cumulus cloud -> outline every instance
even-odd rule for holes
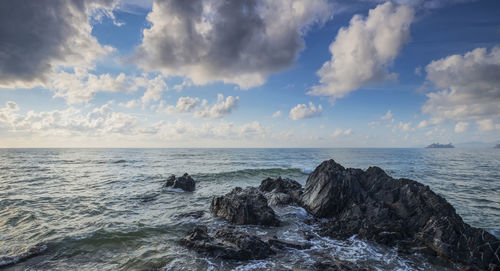
[[[494,47],[489,51],[485,48],[478,48],[463,55],[452,55],[445,58],[433,61],[426,67],[427,76],[427,80],[433,84],[438,91],[427,94],[428,99],[422,107],[423,112],[431,115],[431,117],[437,121],[452,120],[489,119],[496,119],[500,117],[500,47]]]
[[[480,131],[491,131],[497,128],[500,128],[500,125],[495,125],[495,124],[492,119],[484,119],[482,120],[477,120],[476,123]]]
[[[1,35],[0,50],[0,87],[7,88],[13,88],[22,87],[27,88],[46,83],[57,67],[76,67],[86,69],[93,67],[95,60],[114,50],[108,46],[102,46],[92,34],[91,18],[95,15],[100,16],[104,15],[112,16],[111,12],[115,4],[113,0],[18,0],[14,1],[0,1],[0,31]]]
[[[322,114],[323,108],[321,104],[316,107],[312,102],[309,102],[309,107],[305,104],[299,104],[290,110],[289,116],[292,120],[296,120],[310,118],[318,117]]]
[[[282,115],[282,111],[279,110],[275,112],[272,116],[274,118],[280,118]]]
[[[79,134],[92,135],[115,134],[130,134],[134,132],[137,122],[137,118],[133,116],[123,113],[114,111],[111,107],[111,102],[93,109],[89,112],[85,113],[76,108],[72,107],[62,110],[55,110],[38,112],[30,111],[24,114],[19,114],[15,112],[19,109],[15,103],[9,102],[5,108],[0,109],[0,121],[9,128],[11,132],[27,132],[45,135],[70,135]]]
[[[391,120],[393,117],[392,111],[390,110],[388,110],[386,114],[380,117],[382,118],[379,119],[384,120]]]
[[[176,108],[178,111],[179,112],[191,112],[196,106],[199,100],[199,98],[185,97],[180,97],[177,102],[176,107]]]
[[[135,79],[135,84],[138,86],[144,87],[146,90],[142,97],[141,98],[143,105],[146,105],[152,101],[156,101],[160,100],[163,91],[168,89],[168,87],[163,78],[161,75],[159,75],[153,79],[149,79],[146,77],[140,77]]]
[[[160,106],[160,111],[171,114],[178,113],[183,113],[192,112],[198,105],[198,103],[200,99],[196,97],[180,97],[177,102],[175,106],[173,105],[167,106],[163,111],[162,108],[164,106]]]
[[[131,100],[126,103],[119,103],[119,106],[123,107],[128,108],[128,109],[133,108],[139,105],[139,101],[134,99],[132,100]]]
[[[90,73],[86,70],[77,70],[72,73],[62,71],[57,73],[47,85],[54,94],[54,97],[60,97],[65,99],[68,104],[74,104],[87,102],[94,98],[98,92],[132,92],[143,88],[145,91],[140,100],[145,106],[152,101],[158,101],[161,97],[162,91],[169,89],[161,75],[151,78],[144,74],[138,77],[132,76],[128,76],[123,73],[117,75],[103,74],[97,75]]]
[[[414,9],[408,6],[398,6],[390,2],[386,2],[369,11],[368,17],[364,18],[360,15],[356,15],[351,19],[349,27],[340,29],[329,49],[332,55],[332,59],[323,64],[322,68],[317,73],[320,78],[320,84],[311,89],[308,94],[320,96],[329,96],[333,99],[344,97],[349,93],[365,85],[397,78],[397,74],[391,73],[387,70],[410,37],[410,26],[414,18]]]
[[[109,74],[105,74],[97,75],[91,74],[86,71],[78,71],[74,73],[70,73],[62,71],[55,76],[49,84],[50,89],[54,92],[54,97],[60,97],[65,99],[70,104],[86,102],[94,98],[97,92],[102,91],[115,92],[119,91],[128,92],[137,90],[137,85],[132,80],[122,73],[116,76],[113,76]]]
[[[209,107],[208,101],[204,99],[201,104],[199,109],[194,112],[194,117],[198,118],[213,119],[223,118],[225,116],[231,113],[238,105],[239,97],[228,96],[225,100],[224,95],[218,94],[217,102]]]
[[[468,122],[458,122],[455,126],[454,131],[457,133],[462,133],[466,131],[469,124]]]
[[[270,74],[287,68],[291,66],[304,46],[303,36],[313,24],[326,22],[331,16],[332,8],[327,0],[235,0],[231,1],[217,0],[158,0],[153,3],[152,12],[146,16],[152,27],[144,30],[142,43],[137,49],[136,60],[143,69],[151,71],[160,71],[167,75],[185,76],[198,85],[216,81],[236,84],[243,89],[262,85]]]

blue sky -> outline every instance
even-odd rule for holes
[[[262,0],[225,2],[217,0],[198,0],[187,3],[179,0],[141,1],[48,0],[35,3],[28,1],[5,1],[0,4],[0,38],[6,42],[0,44],[0,147],[421,147],[433,142],[454,143],[474,141],[492,142],[500,139],[500,1],[451,1],[441,0],[400,1]],[[38,16],[19,16],[35,12]]]

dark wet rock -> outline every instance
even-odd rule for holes
[[[438,255],[469,268],[487,270],[497,270],[500,265],[500,241],[491,234],[481,229],[472,227],[465,223],[452,206],[445,199],[431,191],[429,187],[408,179],[395,179],[389,176],[381,169],[377,167],[371,167],[365,171],[358,169],[345,168],[331,160],[324,162],[315,169],[308,178],[302,198],[302,204],[310,213],[319,218],[327,218],[328,222],[323,222],[320,227],[321,234],[336,238],[346,238],[356,234],[361,238],[392,246],[397,246],[402,251],[418,251],[428,254],[433,252]]]
[[[182,190],[191,192],[195,190],[195,182],[194,180],[189,174],[185,173],[184,175],[180,177],[176,177],[175,175],[172,175],[168,177],[165,184],[164,183],[164,187],[169,187],[182,189]]]
[[[213,197],[210,208],[211,212],[217,217],[221,217],[234,224],[242,225],[245,224],[249,224],[273,226],[279,226],[280,223],[275,213],[272,208],[268,206],[267,198],[256,188],[252,187],[248,187],[244,189],[236,187],[229,193],[223,196],[217,196]]]
[[[268,240],[268,243],[273,247],[280,249],[290,248],[300,250],[308,249],[312,247],[312,245],[308,243],[303,243],[289,242],[273,238]]]
[[[271,178],[264,179],[258,189],[263,192],[268,200],[269,204],[274,205],[298,205],[303,191],[302,186],[297,182],[291,179],[286,178],[282,180],[281,176],[275,179]]]
[[[226,227],[218,230],[213,236],[208,233],[208,229],[203,226],[198,226],[180,241],[181,245],[188,247],[200,253],[206,254],[217,258],[237,260],[248,260],[263,259],[275,254],[270,245],[255,236],[240,232],[231,227]]]
[[[202,217],[205,213],[205,211],[199,210],[200,211],[195,211],[183,213],[175,215],[175,218],[180,218],[178,219],[187,218],[194,218],[198,219]]]

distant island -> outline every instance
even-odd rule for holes
[[[455,148],[451,143],[447,144],[444,144],[434,143],[429,145],[425,148]]]
[[[500,149],[500,144],[498,144],[493,148]]]

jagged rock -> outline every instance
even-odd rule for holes
[[[274,226],[279,226],[280,223],[275,213],[272,208],[268,206],[267,200],[261,192],[257,188],[251,187],[243,189],[239,187],[236,187],[229,193],[223,196],[217,196],[213,197],[210,208],[211,211],[215,216],[224,218],[231,223],[240,225],[247,224]]]
[[[381,169],[377,167],[371,167],[365,171],[358,169],[346,169],[332,160],[321,163],[308,178],[301,200],[304,208],[317,217],[330,219],[321,224],[321,233],[335,238],[346,238],[355,234],[362,238],[393,246],[401,246],[408,250],[426,251],[423,247],[429,248],[438,255],[467,267],[475,269],[492,270],[498,270],[500,263],[500,241],[491,234],[481,229],[472,227],[465,223],[450,204],[443,198],[431,191],[429,187],[408,179],[395,179],[389,176]]]
[[[263,192],[268,200],[269,204],[274,205],[298,205],[300,202],[300,198],[302,194],[303,190],[301,185],[297,182],[291,179],[286,178],[282,180],[281,176],[275,179],[271,178],[264,179],[258,189]]]
[[[176,178],[175,174],[168,177],[164,186],[165,187],[179,188],[185,191],[187,191],[191,192],[195,190],[195,182],[193,178],[187,173],[183,174],[185,175]]]
[[[207,228],[203,226],[198,226],[186,236],[180,240],[180,244],[192,249],[193,249],[199,253],[203,253],[217,258],[239,260],[246,260],[263,259],[275,254],[269,245],[255,236],[240,232],[231,227],[226,227],[217,231],[214,236],[209,235]]]

